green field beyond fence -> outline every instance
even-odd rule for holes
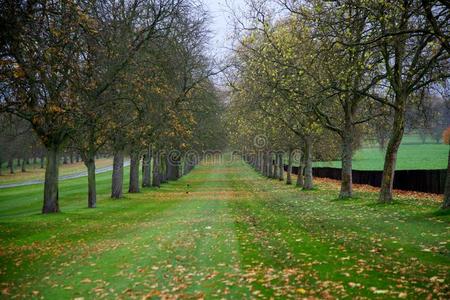
[[[404,138],[398,153],[397,170],[433,169],[443,169],[447,168],[447,165],[449,146],[444,144],[438,144],[429,139],[423,144],[419,137],[415,135],[409,135]],[[358,170],[382,170],[384,162],[384,151],[381,151],[377,145],[366,145],[355,152],[353,163],[353,169]],[[341,161],[332,161],[330,162],[317,162],[313,165],[316,167],[330,167],[341,168]]]

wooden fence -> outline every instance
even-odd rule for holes
[[[440,194],[444,194],[444,189],[447,170],[401,170],[395,171],[394,184],[394,189]],[[371,171],[353,170],[352,174],[353,178],[353,183],[360,184],[367,184],[376,187],[380,187],[381,185],[382,171]],[[316,177],[328,178],[332,179],[341,180],[341,168],[331,168],[325,167],[323,168],[313,168],[313,175]],[[298,174],[298,167],[293,166],[292,170],[294,174]],[[285,169],[287,170],[287,165],[285,165]]]

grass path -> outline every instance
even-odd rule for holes
[[[277,181],[263,178],[241,162],[199,166],[187,176],[160,189],[146,189],[140,194],[128,195],[118,202],[108,199],[109,176],[105,173],[99,176],[99,208],[92,210],[86,209],[81,179],[65,181],[62,187],[62,214],[47,216],[30,213],[38,211],[40,204],[37,190],[23,187],[9,190],[0,196],[0,289],[3,297],[59,299],[176,298],[190,299],[205,298],[268,298],[273,297],[300,298],[304,297],[329,298],[338,297],[419,298],[434,297],[449,298],[450,246],[450,215],[436,213],[436,205],[427,200],[403,199],[390,206],[374,205],[376,194],[359,193],[360,199],[342,202],[335,200],[336,192],[321,187],[307,193]],[[28,206],[20,204],[28,198]]]

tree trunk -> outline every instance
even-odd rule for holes
[[[153,160],[153,175],[152,186],[156,187],[160,187],[160,176],[159,172],[160,168],[160,163],[159,165],[160,159],[158,151],[157,153],[156,151]]]
[[[63,154],[63,164],[68,164],[67,155],[65,154]]]
[[[96,206],[96,180],[95,175],[96,177],[95,171],[96,167],[95,166],[95,156],[93,155],[89,155],[84,162],[88,170],[88,208],[95,208]]]
[[[26,172],[26,159],[22,159],[21,170],[21,172]]]
[[[152,153],[151,146],[149,146],[147,152],[143,155],[142,172],[143,173],[142,184],[143,187],[150,187],[151,185],[151,165]]]
[[[298,187],[302,187],[303,189],[304,183],[304,164],[303,160],[304,160],[303,156],[300,156],[299,164],[298,169],[296,185]]]
[[[3,175],[2,169],[3,161],[0,160],[0,176]]]
[[[8,165],[10,172],[10,174],[14,174],[14,163],[13,159],[9,159],[8,161]]]
[[[273,178],[273,169],[274,171],[273,164],[273,156],[271,151],[269,151],[268,154],[268,176],[269,178]]]
[[[124,169],[123,164],[124,166],[124,150],[122,149],[117,149],[114,151],[113,164],[112,179],[111,198],[116,199],[120,199],[123,195],[123,185]]]
[[[279,163],[278,164],[279,170],[278,175],[279,175],[278,179],[281,181],[285,180],[284,179],[284,169],[283,154],[281,151],[278,155],[278,159]]]
[[[175,175],[175,167],[172,163],[168,162],[166,166],[167,166],[167,178],[169,181],[176,180]]]
[[[263,152],[262,155],[262,175],[264,176],[268,176],[268,154],[265,152]]]
[[[405,111],[404,107],[406,99],[407,98],[403,99],[403,96],[398,95],[397,97],[401,97],[403,100],[396,101],[397,107],[394,114],[394,121],[392,130],[392,134],[389,140],[386,151],[380,191],[379,198],[379,203],[392,203],[392,195],[394,176],[396,166],[397,154],[403,136],[404,130],[404,124],[405,122],[404,117]]]
[[[287,185],[291,185],[292,183],[292,158],[293,160],[292,153],[293,155],[292,150],[293,149],[289,149],[288,155],[288,159],[287,176],[286,183]]]
[[[308,190],[314,189],[313,188],[313,184],[312,163],[312,159],[313,145],[312,138],[310,137],[306,137],[305,140],[305,176],[303,189]]]
[[[37,163],[37,158],[35,155],[33,158],[33,165],[36,165]]]
[[[17,159],[17,167],[21,167],[21,160],[19,159]]]
[[[274,151],[274,155],[272,157],[272,166],[273,170],[272,171],[272,178],[274,179],[278,179],[278,164],[277,155]]]
[[[186,159],[184,160],[183,175],[187,175],[189,172],[190,164],[188,159]]]
[[[192,157],[186,156],[184,160],[185,164],[184,169],[184,175],[186,175],[194,168],[197,163],[198,159],[197,157],[193,156]]]
[[[341,159],[342,163],[341,176],[341,187],[340,191],[339,198],[343,199],[352,197],[352,167],[353,145],[353,126],[350,119],[345,126],[345,130],[343,131],[342,142],[342,153]]]
[[[44,214],[48,213],[52,213],[59,212],[59,193],[58,189],[59,163],[59,150],[57,145],[53,145],[47,148],[47,163],[45,172],[44,195],[44,201],[42,211]]]
[[[171,162],[170,159],[168,162],[170,169],[169,175],[170,174],[169,180],[178,180],[180,177],[180,168],[181,164],[180,157],[177,157],[172,160]]]
[[[257,155],[258,159],[259,172],[262,174],[264,173],[264,166],[263,153],[262,151],[258,151]]]
[[[167,162],[167,158],[165,155],[160,158],[160,178],[161,183],[166,183],[167,181],[168,166]]]
[[[142,156],[141,170],[142,182],[141,181],[142,187],[146,187],[144,185],[145,169],[146,162],[147,158],[147,153],[144,153]]]
[[[70,164],[73,164],[74,163],[74,159],[73,152],[70,152],[69,161],[70,159]]]
[[[43,154],[40,158],[40,168],[43,169],[44,167],[45,156]]]
[[[446,179],[445,187],[444,198],[443,203],[441,207],[443,209],[450,209],[450,148],[449,150],[448,159],[448,163]]]
[[[139,164],[140,160],[139,158],[140,156],[138,151],[134,150],[132,150],[130,154],[130,171],[129,188],[128,192],[131,193],[136,193],[140,192],[139,185]]]
[[[77,152],[75,161],[78,163],[80,160],[80,156]]]
[[[274,152],[274,158],[273,162],[274,160],[273,167],[273,177],[274,179],[278,179],[279,177],[279,168],[278,153],[276,152]]]

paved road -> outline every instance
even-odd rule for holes
[[[38,184],[43,184],[45,180],[41,179],[37,179],[39,180],[32,180],[21,182],[16,183],[4,184],[0,185],[0,189],[10,188]],[[87,176],[87,170],[82,172],[64,175],[59,177],[59,181],[78,178]],[[97,168],[96,170],[96,174],[107,172],[112,170],[112,166],[106,166],[108,167]],[[125,160],[124,165],[125,166],[129,166],[130,162]]]

